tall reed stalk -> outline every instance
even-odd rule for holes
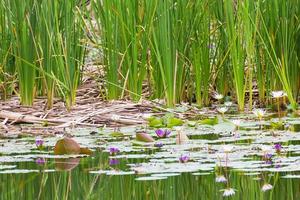
[[[0,94],[1,92],[0,98],[6,100],[7,97],[11,95],[12,91],[12,87],[14,79],[15,70],[14,61],[12,54],[12,35],[8,28],[9,20],[9,16],[5,15],[6,10],[8,9],[4,3],[4,2],[0,1],[0,13],[2,13],[0,16],[0,39],[1,43],[0,50]]]
[[[226,32],[228,37],[230,52],[230,56],[233,74],[233,78],[235,89],[235,93],[237,100],[239,110],[242,111],[244,110],[245,100],[245,73],[244,75],[245,67],[245,52],[243,48],[243,42],[242,44],[243,34],[243,24],[242,17],[243,13],[242,12],[242,8],[241,4],[231,0],[225,0],[224,5],[226,21]]]
[[[298,105],[296,100],[299,93],[299,85],[298,85],[300,74],[298,53],[296,50],[296,46],[299,36],[300,21],[299,20],[299,9],[294,3],[296,2],[284,1],[272,1],[268,2],[264,2],[260,11],[262,18],[262,27],[260,31],[261,35],[260,39],[264,46],[265,57],[269,59],[269,63],[273,68],[276,73],[281,85],[276,85],[272,88],[275,89],[282,86],[287,95],[292,108],[296,109]],[[296,1],[299,5],[300,2]]]
[[[273,1],[199,0],[135,0],[131,1],[117,0],[91,0],[90,10],[86,9],[85,1],[69,0],[26,0],[22,1],[12,0],[0,0],[0,37],[1,41],[0,56],[0,92],[4,98],[14,91],[20,95],[22,105],[32,105],[35,96],[47,96],[49,109],[52,105],[54,98],[58,96],[64,99],[68,108],[74,104],[77,88],[80,82],[82,68],[86,54],[85,47],[88,37],[91,45],[102,50],[104,59],[103,67],[106,96],[108,100],[128,97],[137,102],[145,93],[152,98],[164,99],[170,108],[183,101],[195,102],[200,106],[205,106],[211,103],[209,94],[215,91],[230,96],[237,102],[239,111],[243,111],[248,103],[250,110],[255,103],[254,89],[258,89],[259,103],[264,104],[269,103],[270,91],[275,90],[284,90],[293,109],[297,109],[300,90],[300,46],[300,15],[299,0],[288,1],[282,0]]]
[[[36,29],[37,17],[35,12],[36,10],[36,4],[34,4],[34,0],[25,0],[21,3],[17,0],[13,0],[11,1],[4,1],[7,7],[6,12],[8,16],[11,16],[10,29],[12,31],[14,38],[13,52],[16,60],[15,63],[17,69],[19,81],[19,88],[21,103],[25,105],[32,105],[35,94],[35,89],[36,69],[31,66],[30,64],[36,65],[36,47],[34,42],[34,38],[36,33]]]
[[[51,2],[46,0],[39,1],[35,0],[25,0],[21,2],[15,0],[11,1],[6,0],[2,0],[1,4],[5,14],[2,21],[7,18],[7,22],[2,22],[2,26],[6,26],[12,43],[4,43],[3,48],[1,52],[14,57],[17,70],[18,81],[21,103],[27,105],[32,105],[35,96],[47,94],[48,100],[48,108],[52,107],[54,96],[58,94],[62,96],[65,101],[68,108],[74,104],[77,87],[80,79],[81,67],[83,65],[84,51],[85,49],[83,41],[84,37],[82,14],[79,12],[86,12],[83,6],[80,11],[77,5],[77,1],[72,1],[64,0],[60,1],[56,0]],[[7,45],[12,48],[12,52],[7,51]],[[6,63],[6,69],[10,66]]]

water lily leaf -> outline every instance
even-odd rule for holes
[[[157,128],[163,127],[163,120],[159,118],[153,117],[152,117],[148,119],[149,125],[150,127]]]
[[[190,127],[195,127],[197,124],[197,122],[193,121],[188,121],[187,125]]]
[[[153,174],[150,176],[155,177],[169,177],[182,175],[179,173],[160,173],[158,174]]]
[[[155,141],[149,134],[142,132],[140,133],[136,133],[136,139],[137,141],[146,142],[154,142]]]
[[[0,171],[0,174],[18,174],[33,173],[38,173],[39,171],[40,170],[26,169],[10,169],[12,170],[8,170]]]
[[[218,118],[216,117],[212,118],[210,118],[204,119],[199,121],[199,124],[208,125],[214,125],[218,124]]]
[[[0,165],[0,170],[6,169],[10,169],[18,167],[15,165]]]
[[[133,146],[139,146],[144,148],[147,147],[154,148],[153,145],[153,143],[147,142],[143,142],[135,140],[133,140],[132,143]]]
[[[229,122],[224,122],[216,125],[214,125],[214,128],[215,132],[221,133],[222,132],[233,132],[235,129],[236,128],[235,125]]]
[[[69,154],[80,154],[81,150],[79,144],[74,140],[70,138],[66,137],[64,139],[58,140],[54,148],[54,154],[58,155]]]
[[[121,176],[128,175],[132,175],[136,173],[133,171],[124,171],[112,170],[108,172],[107,171],[106,175],[121,175],[119,176],[123,175]]]
[[[167,124],[166,124],[168,128],[171,128],[175,126],[179,126],[183,125],[184,122],[182,122],[184,121],[178,118],[172,117],[173,118],[170,118],[167,120]]]
[[[195,172],[197,173],[192,173],[192,175],[197,176],[204,176],[212,174],[209,172]]]
[[[110,136],[115,137],[124,137],[124,134],[120,132],[112,132],[110,135]]]
[[[147,177],[140,177],[135,179],[135,180],[140,181],[147,181],[158,180],[167,179],[167,177],[159,176],[151,176]]]
[[[284,130],[284,122],[283,121],[279,121],[277,122],[271,122],[271,124],[270,124],[273,129],[278,130]]]

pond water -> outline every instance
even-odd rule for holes
[[[246,120],[247,116],[231,116],[230,120],[222,121],[215,125],[199,125],[195,127],[188,123],[180,129],[191,139],[183,144],[176,144],[176,130],[173,129],[169,138],[158,138],[155,133],[155,129],[149,129],[145,131],[157,141],[151,144],[135,141],[136,127],[125,127],[118,130],[119,134],[112,134],[113,130],[109,129],[98,130],[82,129],[72,130],[73,139],[83,147],[88,147],[94,152],[91,156],[83,155],[65,155],[61,156],[53,154],[53,147],[60,136],[44,138],[44,150],[37,150],[35,143],[36,138],[30,137],[0,139],[0,199],[181,199],[263,199],[300,199],[300,134],[296,128],[300,122],[298,118],[283,118],[284,124],[284,130],[275,130],[271,125],[270,121],[259,122],[251,119]],[[115,147],[120,151],[112,156],[109,151],[110,147]],[[241,120],[238,129],[232,122],[233,118]],[[269,127],[269,129],[262,129],[262,127]]]

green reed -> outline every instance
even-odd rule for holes
[[[4,14],[0,15],[0,39],[1,43],[0,52],[0,93],[1,93],[0,97],[5,100],[7,97],[11,95],[12,91],[12,87],[14,80],[15,69],[14,64],[14,60],[11,54],[12,54],[12,35],[8,28],[9,21],[9,17]],[[7,9],[6,5],[2,2],[0,2],[0,13],[5,13]]]
[[[83,27],[82,12],[85,12],[85,8],[78,9],[78,1],[55,1],[51,2],[47,1],[27,0],[21,2],[1,0],[1,8],[4,14],[1,19],[1,27],[5,27],[6,33],[1,34],[3,41],[3,45],[1,51],[2,62],[7,61],[2,69],[4,69],[3,73],[8,73],[12,74],[14,70],[11,66],[15,65],[17,70],[18,86],[21,103],[27,105],[32,105],[35,96],[47,94],[48,100],[48,109],[52,106],[54,96],[61,95],[65,101],[68,108],[74,103],[77,87],[79,85],[81,70],[83,63],[85,46],[83,40],[85,37]]]
[[[209,6],[211,2],[205,0],[201,1],[194,2],[193,8],[193,12],[191,12],[190,19],[192,25],[192,39],[190,52],[191,56],[192,72],[194,75],[192,81],[195,80],[195,94],[196,100],[198,105],[208,105],[209,101],[209,87],[211,72],[211,65],[210,60],[213,59],[213,51],[215,51],[215,44],[211,37],[211,32],[215,31],[211,29],[212,23],[210,12],[212,8]]]
[[[294,6],[296,1],[297,6],[300,2],[296,0],[295,2],[285,1],[274,1],[262,3],[261,16],[262,14],[262,27],[259,31],[261,34],[261,42],[264,46],[265,58],[269,60],[269,65],[271,65],[278,78],[278,82],[273,82],[272,89],[282,88],[287,94],[290,103],[293,109],[297,109],[297,97],[299,94],[299,80],[300,74],[299,56],[299,50],[297,53],[297,41],[299,40],[300,34],[299,7]]]
[[[34,42],[34,38],[36,33],[36,29],[37,17],[35,11],[37,6],[34,4],[34,0],[26,0],[21,3],[16,0],[2,2],[7,6],[6,13],[10,17],[11,21],[9,25],[9,28],[14,38],[13,41],[13,52],[15,56],[15,63],[18,74],[19,84],[19,88],[21,103],[27,105],[32,105],[35,94],[35,89],[36,69],[30,66],[28,63],[36,64],[37,55],[36,54],[36,46]]]
[[[211,102],[210,94],[216,91],[229,96],[237,103],[241,112],[247,103],[250,110],[255,103],[265,104],[269,102],[270,92],[274,90],[284,90],[293,109],[297,109],[300,90],[300,48],[298,44],[300,40],[300,14],[299,0],[288,1],[280,0],[276,1],[192,0],[170,0],[158,1],[136,0],[132,1],[110,0],[92,0],[89,11],[81,1],[48,1],[26,0],[21,3],[16,1],[1,0],[0,32],[1,43],[0,60],[0,90],[3,97],[13,92],[19,93],[22,104],[31,105],[35,96],[47,96],[49,109],[52,105],[54,98],[58,96],[64,99],[69,109],[75,101],[76,91],[79,84],[86,51],[85,46],[88,38],[91,46],[101,49],[103,58],[104,85],[107,99],[130,98],[137,102],[143,95],[153,99],[164,99],[168,107],[184,101],[204,106]],[[255,91],[258,91],[258,102],[254,102]]]

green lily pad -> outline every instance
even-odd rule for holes
[[[152,117],[148,119],[149,126],[154,128],[158,128],[163,127],[163,120],[159,118],[153,117]]]
[[[184,121],[178,118],[172,117],[174,118],[169,118],[166,125],[167,125],[168,128],[171,128],[175,126],[179,126],[183,125],[184,122],[182,122]]]
[[[273,129],[278,130],[284,130],[284,122],[283,121],[279,121],[277,122],[271,122],[271,124],[270,124]]]
[[[120,132],[113,132],[109,134],[111,135],[109,136],[116,137],[124,137],[124,134]]]
[[[204,119],[199,121],[199,124],[208,125],[213,125],[211,126],[218,124],[218,118],[216,117],[212,118],[210,118]]]

